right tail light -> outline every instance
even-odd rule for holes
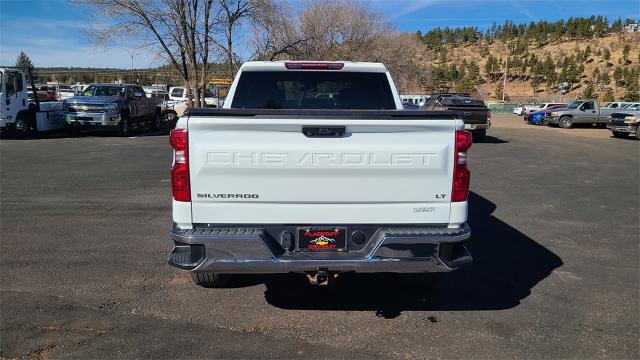
[[[467,200],[470,186],[470,172],[467,166],[467,152],[472,144],[472,136],[470,132],[462,130],[463,131],[456,131],[455,136],[455,143],[454,166],[452,192],[452,202],[461,202]]]

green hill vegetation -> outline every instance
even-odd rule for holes
[[[595,16],[590,18],[573,18],[553,22],[541,21],[524,24],[518,24],[508,21],[501,25],[494,24],[484,32],[472,27],[454,28],[436,28],[425,33],[418,31],[415,36],[430,50],[431,56],[427,64],[431,69],[430,79],[422,84],[423,89],[451,89],[468,92],[476,91],[486,99],[501,100],[503,92],[507,98],[531,98],[563,95],[567,97],[597,97],[604,102],[618,97],[638,101],[638,81],[640,74],[640,34],[626,32],[625,26],[637,21],[630,19],[618,19],[610,24],[605,17]],[[564,90],[558,87],[565,82]]]

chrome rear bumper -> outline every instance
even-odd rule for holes
[[[344,252],[306,252],[288,251],[271,235],[278,232],[271,227],[268,232],[260,228],[219,227],[181,230],[174,227],[170,233],[175,245],[168,258],[169,265],[197,272],[238,273],[272,273],[311,272],[322,270],[336,272],[391,272],[404,273],[427,272],[445,272],[471,264],[473,258],[463,243],[470,238],[470,229],[465,223],[461,228],[449,229],[445,227],[418,227],[414,226],[400,227],[379,227],[358,250]],[[345,225],[349,230],[353,227]]]

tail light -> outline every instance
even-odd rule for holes
[[[172,193],[174,200],[184,202],[190,202],[191,200],[190,182],[188,158],[188,134],[187,129],[175,129],[170,132],[169,141],[174,150],[174,159],[171,171],[171,177]]]
[[[459,202],[466,201],[468,197],[470,182],[470,172],[467,167],[467,152],[472,144],[472,136],[470,132],[464,131],[456,131],[455,136],[455,145],[454,166],[452,192],[452,202]]]

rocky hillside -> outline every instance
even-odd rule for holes
[[[482,36],[475,38],[463,32],[460,36],[463,40],[432,46],[426,38],[428,34],[422,35],[426,47],[430,48],[430,57],[423,59],[423,63],[431,72],[428,83],[424,83],[421,90],[450,90],[476,92],[488,101],[502,100],[502,91],[510,101],[553,101],[566,100],[585,96],[596,97],[603,101],[615,98],[634,97],[640,100],[638,81],[640,74],[640,33],[631,33],[620,31],[590,36],[560,36],[542,41],[532,36],[528,37]],[[506,69],[506,86],[502,88]]]

